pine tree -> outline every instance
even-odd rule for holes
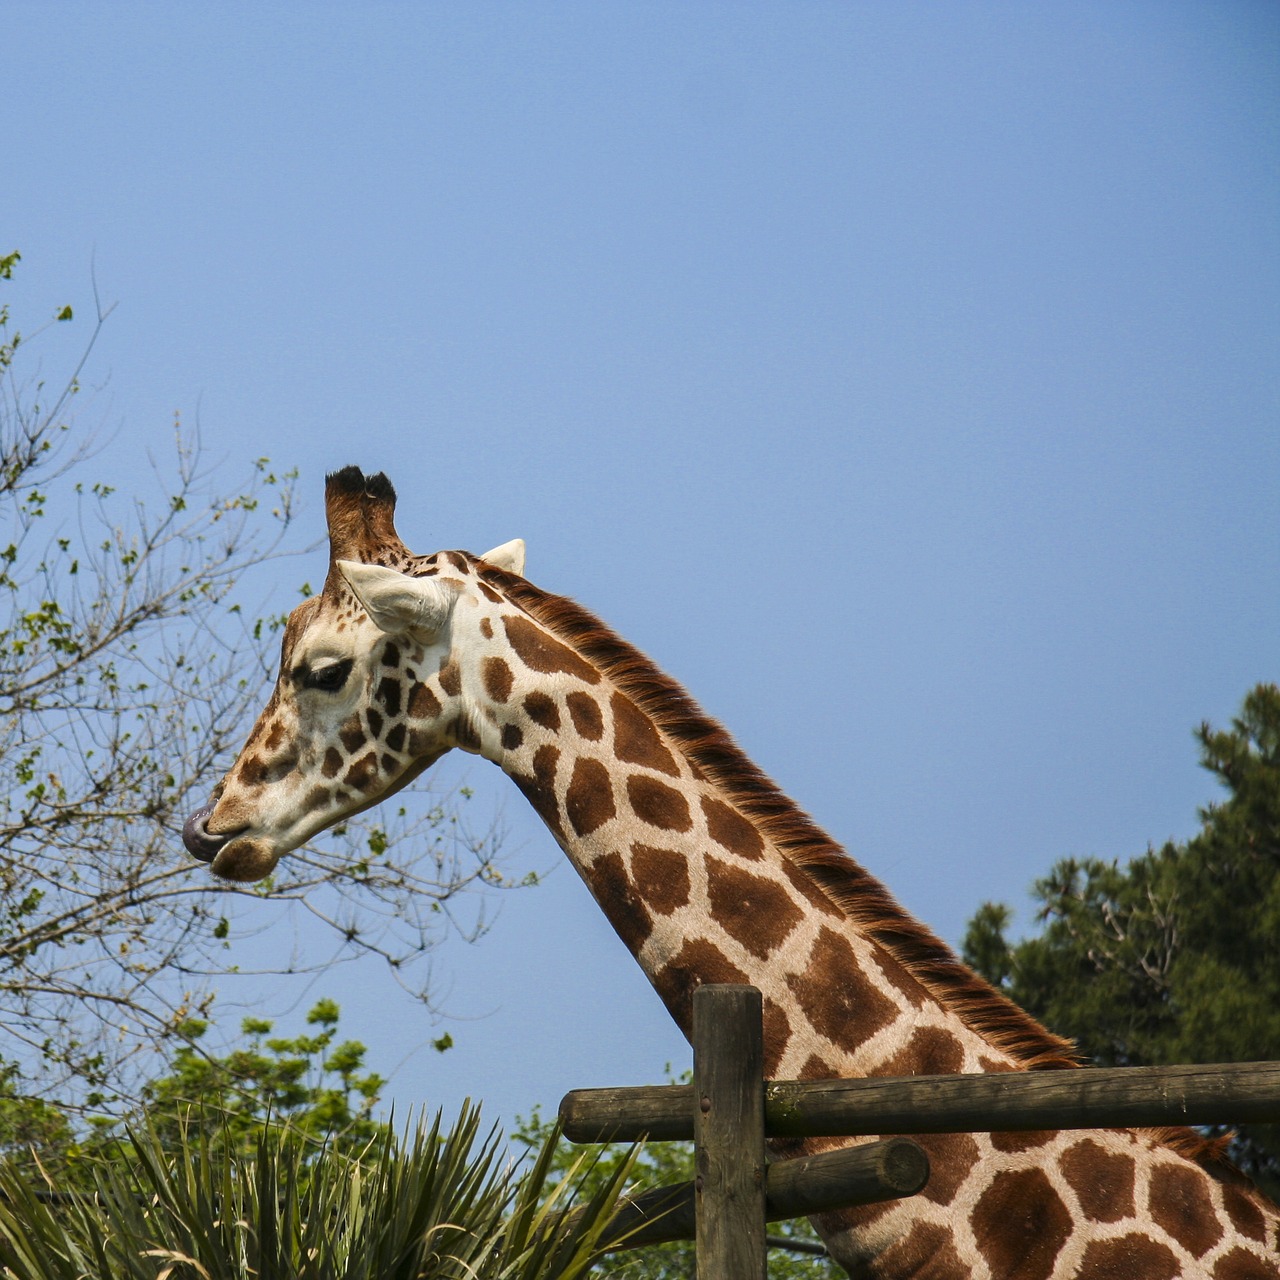
[[[1196,731],[1202,763],[1226,788],[1226,799],[1200,810],[1201,830],[1185,843],[1168,843],[1128,862],[1065,858],[1033,886],[1041,932],[1012,944],[1005,936],[1012,915],[1005,905],[984,903],[969,924],[963,947],[967,962],[1055,1031],[1074,1037],[1083,1053],[1101,1065],[1162,1065],[1183,1062],[1250,1061],[1280,1058],[1280,687],[1264,683],[1251,690],[1228,731],[1202,724]],[[1238,1163],[1273,1194],[1280,1188],[1280,1127],[1242,1127],[1232,1150]]]

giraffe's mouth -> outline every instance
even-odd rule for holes
[[[245,826],[229,832],[213,832],[208,829],[207,822],[217,803],[216,798],[191,814],[184,823],[182,836],[184,845],[189,853],[198,860],[207,864],[214,863],[227,847],[241,838],[250,828]]]
[[[215,806],[212,802],[193,812],[185,821],[182,834],[183,843],[189,853],[202,862],[211,863],[234,833],[211,833],[207,827],[207,821]]]
[[[262,880],[272,872],[280,856],[280,851],[269,840],[236,834],[227,838],[225,843],[211,862],[210,870],[219,879],[241,883],[248,883]]]

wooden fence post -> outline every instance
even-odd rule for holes
[[[764,1093],[761,992],[752,986],[726,984],[700,987],[693,993],[694,1134],[697,1280],[766,1280]]]

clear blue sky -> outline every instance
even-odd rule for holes
[[[164,453],[176,410],[236,472],[260,453],[302,472],[299,548],[320,532],[322,474],[347,462],[388,471],[401,492],[401,532],[416,551],[528,539],[532,580],[587,603],[681,680],[783,786],[918,914],[953,942],[984,898],[1026,905],[1028,884],[1061,855],[1129,856],[1193,830],[1214,786],[1196,766],[1192,725],[1228,719],[1251,684],[1280,677],[1280,137],[1280,9],[1271,3],[805,4],[9,4],[0,41],[4,109],[0,251],[22,250],[14,314],[91,307],[91,272],[115,310],[96,354],[92,420],[115,434],[99,465],[128,482],[144,449]],[[573,1086],[656,1079],[685,1049],[569,868],[512,899],[480,946],[449,945],[434,961],[458,1046],[443,1057],[419,1046],[439,1031],[373,966],[332,973],[309,987],[226,980],[225,999],[283,1010],[331,993],[404,1108],[479,1096],[504,1120]],[[556,865],[555,846],[495,769],[469,765],[480,811],[504,806],[511,872]],[[317,559],[281,571],[281,604]]]

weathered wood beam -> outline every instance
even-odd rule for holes
[[[765,1216],[768,1221],[783,1220],[840,1207],[870,1204],[915,1194],[923,1188],[930,1174],[926,1152],[910,1139],[895,1138],[806,1157],[778,1161],[767,1166]],[[695,1195],[693,1181],[646,1190],[622,1201],[602,1240],[604,1249],[632,1248],[676,1240],[695,1239]]]
[[[761,992],[751,985],[702,985],[692,995],[693,1094],[697,1104],[691,1109],[694,1143],[697,1280],[766,1280],[764,1079]]]
[[[789,1137],[1129,1127],[1135,1128],[1216,1123],[1280,1123],[1280,1062],[1121,1068],[1087,1068],[1004,1073],[768,1083],[765,1088],[765,1123],[768,1136]],[[693,1089],[688,1085],[572,1091],[563,1098],[559,1113],[566,1136],[577,1142],[689,1139],[692,1135]]]

